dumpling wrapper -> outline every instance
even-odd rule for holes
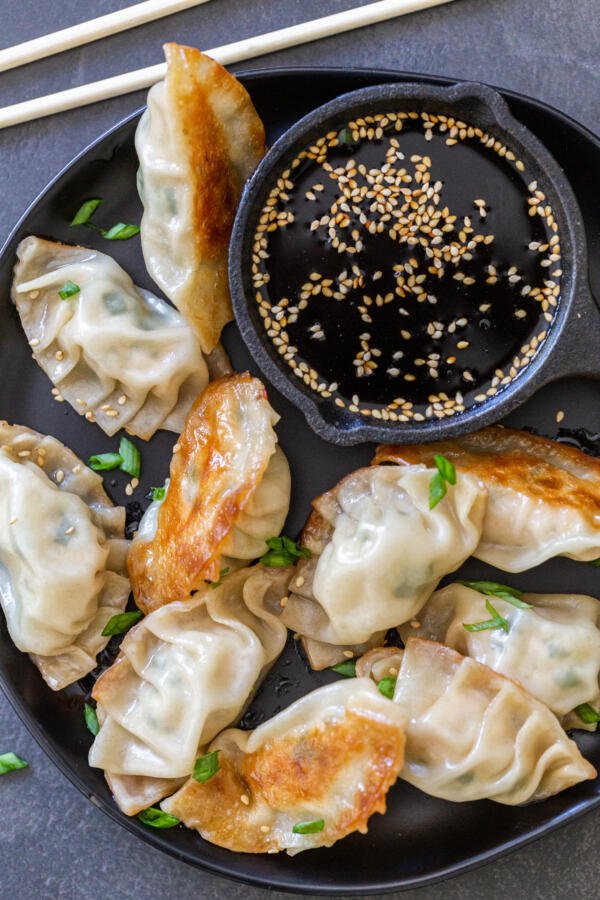
[[[531,609],[518,608],[498,597],[488,597],[462,584],[452,584],[433,594],[419,614],[420,627],[416,630],[406,625],[399,629],[403,640],[407,640],[411,635],[437,641],[488,666],[498,672],[518,682],[531,694],[546,705],[561,719],[566,727],[587,727],[576,714],[569,715],[579,704],[588,703],[600,709],[600,601],[588,596],[571,594],[521,594],[520,599],[532,605]],[[485,601],[490,600],[497,612],[508,621],[509,633],[500,628],[471,632],[464,628],[464,623],[475,623],[491,619]]]
[[[369,817],[376,812],[385,813],[387,792],[395,781],[403,764],[404,720],[399,708],[383,697],[368,679],[349,679],[314,690],[253,731],[228,730],[216,737],[209,750],[219,750],[219,771],[203,785],[191,778],[176,794],[162,803],[162,808],[199,832],[205,840],[236,852],[271,853],[286,850],[291,856],[304,850],[330,845],[356,830],[366,834]],[[323,819],[323,830],[310,834],[294,834],[294,825]]]
[[[490,491],[481,541],[474,554],[478,558],[504,571],[516,573],[532,568],[558,555],[581,561],[592,561],[600,556],[600,461],[576,449],[543,437],[499,426],[495,426],[450,441],[420,445],[386,445],[377,448],[374,463],[392,462],[404,465],[431,464],[435,454],[442,454],[455,465],[459,473],[468,473],[479,479]]]
[[[382,641],[386,631],[414,618],[443,576],[458,568],[473,551],[479,542],[487,494],[474,477],[463,474],[434,509],[429,510],[429,487],[436,470],[418,466],[402,469],[382,466],[361,469],[347,476],[334,488],[313,501],[314,510],[308,520],[300,542],[312,551],[312,560],[301,559],[291,580],[289,600],[282,614],[287,626],[301,635],[312,667],[320,670],[340,661],[350,653],[358,655]]]
[[[292,479],[285,455],[277,446],[277,437],[273,427],[279,418],[269,404],[264,386],[259,380],[246,373],[228,376],[210,384],[192,407],[171,462],[169,484],[164,500],[148,509],[131,547],[128,566],[136,603],[145,612],[188,596],[207,581],[218,581],[221,570],[238,567],[266,552],[265,539],[279,534],[288,513]]]
[[[42,435],[25,427],[0,422],[0,598],[11,639],[21,651],[29,654],[48,685],[54,690],[59,690],[83,677],[96,667],[96,657],[109,641],[101,633],[110,618],[124,610],[130,591],[129,582],[125,575],[125,560],[128,542],[124,540],[125,509],[113,505],[104,491],[101,477],[85,466],[75,454],[53,437]]]
[[[180,432],[193,401],[208,383],[209,372],[195,335],[183,317],[166,302],[135,286],[127,273],[110,257],[95,250],[28,237],[19,243],[12,287],[12,296],[35,359],[64,398],[78,413],[94,421],[110,436],[122,428],[146,441],[159,429]],[[210,368],[220,375],[229,369],[226,359],[216,353]],[[58,293],[70,281],[80,290],[68,299],[61,299]]]
[[[243,187],[266,151],[264,127],[246,90],[237,79],[218,63],[194,48],[168,43],[164,47],[167,64],[167,77],[149,91],[146,110],[137,128],[135,142],[139,160],[138,189],[144,208],[141,226],[142,249],[149,274],[191,324],[205,353],[210,353],[217,343],[224,325],[233,319],[228,283],[228,247],[234,215]]]
[[[102,674],[94,686],[93,697],[97,700],[101,727],[90,750],[89,765],[103,769],[118,805],[130,816],[174,791],[191,772],[200,749],[240,716],[250,696],[285,646],[288,631],[278,618],[289,569],[267,570],[258,565],[227,576],[219,588],[205,587],[192,598],[157,609],[127,633],[114,664]]]
[[[596,778],[597,773],[593,766],[583,758],[575,742],[568,738],[554,714],[519,685],[482,664],[438,643],[418,638],[408,638],[393,698],[407,718],[405,763],[400,777],[432,796],[456,802],[470,801],[487,798],[510,806],[542,800],[585,780]]]

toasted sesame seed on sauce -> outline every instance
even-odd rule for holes
[[[253,237],[251,274],[256,304],[267,338],[305,390],[341,409],[388,422],[417,422],[453,416],[496,395],[522,373],[543,346],[560,301],[562,268],[559,230],[549,198],[514,151],[493,134],[446,114],[410,110],[362,115],[330,131],[299,152],[272,187],[259,214]],[[404,397],[396,397],[400,384],[405,385]]]

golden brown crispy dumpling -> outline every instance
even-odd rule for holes
[[[289,468],[284,454],[277,446],[277,437],[273,427],[279,418],[268,402],[264,386],[259,380],[246,373],[227,376],[210,384],[192,407],[171,462],[170,480],[165,499],[149,508],[132,543],[128,563],[136,603],[145,613],[166,603],[186,598],[207,581],[217,581],[223,569],[237,567],[266,553],[265,539],[279,534],[288,512],[291,486]]]
[[[227,730],[214,740],[209,750],[219,750],[219,772],[202,784],[191,778],[175,795],[162,803],[162,808],[199,832],[206,840],[236,852],[265,853],[286,850],[291,855],[310,848],[329,846],[354,831],[366,832],[369,817],[376,812],[385,813],[385,797],[403,765],[404,719],[398,707],[383,697],[369,679],[352,679],[331,684],[313,691],[253,731]],[[293,826],[310,822],[314,830],[294,834]]]
[[[600,557],[600,461],[572,448],[543,437],[499,426],[495,426],[448,441],[421,445],[387,445],[378,447],[374,461],[378,464],[391,462],[403,465],[430,464],[435,454],[442,454],[453,462],[459,472],[470,473],[481,481],[490,492],[481,541],[474,554],[478,558],[507,572],[522,572],[560,554],[581,561],[590,561]]]
[[[218,342],[222,327],[233,318],[228,286],[228,245],[235,211],[243,187],[266,151],[264,127],[247,92],[237,79],[218,63],[194,48],[168,43],[164,48],[168,66],[166,78],[149,91],[147,110],[142,117],[136,133],[136,148],[140,163],[138,187],[144,210],[141,226],[142,247],[147,268],[151,276],[167,296],[192,324],[204,352],[209,354]]]

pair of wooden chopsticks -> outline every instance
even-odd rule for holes
[[[447,0],[380,0],[363,6],[204,51],[225,66],[230,64],[362,27],[451,1]],[[98,39],[190,7],[205,3],[209,0],[148,0],[128,8],[20,45],[0,51],[0,72]],[[0,129],[148,87],[165,77],[167,65],[163,63],[19,103],[0,109]]]

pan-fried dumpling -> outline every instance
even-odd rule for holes
[[[398,707],[380,695],[375,686],[365,678],[334,683],[313,691],[250,733],[231,728],[217,737],[209,749],[218,752],[219,771],[203,784],[190,778],[179,792],[162,803],[162,808],[199,832],[204,839],[235,852],[272,853],[286,849],[291,856],[304,850],[330,845],[354,831],[366,832],[369,817],[376,812],[385,813],[385,797],[403,765],[404,719]],[[311,822],[305,833],[294,833],[293,827]]]
[[[0,600],[12,640],[21,651],[28,653],[50,687],[56,691],[87,675],[96,665],[96,656],[109,642],[101,633],[110,618],[124,609],[129,595],[129,583],[124,573],[127,543],[124,539],[125,509],[114,507],[103,490],[101,477],[90,470],[68,449],[57,440],[23,427],[0,422]]]
[[[36,360],[63,397],[80,414],[96,422],[110,436],[122,428],[146,440],[159,428],[180,432],[193,401],[208,383],[208,370],[197,340],[184,318],[166,302],[135,286],[131,279],[111,257],[97,251],[28,237],[19,244],[12,288],[12,296]],[[62,300],[59,292],[70,285],[74,293]]]
[[[379,447],[374,461],[378,463],[391,462],[407,465],[430,464],[435,454],[444,454],[462,474],[467,472],[478,478],[489,489],[489,500],[485,517],[481,541],[474,556],[506,572],[520,572],[536,566],[553,557],[563,555],[579,561],[590,561],[600,557],[600,461],[564,444],[516,430],[495,426],[445,442],[421,445]]]
[[[521,683],[532,695],[543,702],[561,719],[584,702],[600,708],[600,602],[592,597],[572,594],[522,594],[520,600],[531,605],[530,609],[517,607],[498,596],[487,596],[462,584],[452,584],[433,594],[419,614],[419,629],[404,626],[399,630],[404,641],[411,635],[438,641]],[[491,620],[485,601],[491,601],[494,608],[508,623],[508,633],[501,628],[487,629],[475,632],[465,629],[463,625]],[[585,727],[575,714],[568,719],[569,727]]]
[[[264,127],[245,88],[219,64],[196,49],[171,43],[164,46],[167,63],[167,77],[149,91],[147,110],[140,120],[135,141],[139,160],[138,189],[144,208],[141,229],[142,248],[148,272],[160,288],[192,324],[205,354],[211,352],[217,343],[222,329],[233,317],[228,287],[228,247],[235,210],[245,183],[266,151]]]
[[[265,389],[260,381],[246,373],[228,376],[210,384],[193,406],[175,450],[171,464],[169,485],[164,500],[150,507],[141,523],[129,555],[128,566],[137,605],[146,612],[166,603],[183,599],[207,581],[218,581],[221,570],[237,568],[267,552],[266,539],[279,534],[287,515],[290,500],[291,478],[285,454],[277,447],[277,437],[273,427],[279,418],[268,402]]]
[[[596,770],[581,755],[575,742],[568,738],[554,714],[519,685],[482,664],[438,643],[411,637],[406,644],[393,698],[407,718],[405,762],[401,777],[430,795],[457,802],[490,799],[510,806],[542,800],[582,781],[596,777]]]
[[[230,574],[217,589],[206,586],[191,599],[168,605],[151,613],[125,636],[115,663],[97,680],[92,695],[98,702],[100,730],[91,748],[89,759],[91,765],[103,769],[116,800],[126,814],[131,815],[173,792],[192,771],[199,750],[240,715],[252,692],[283,649],[288,634],[284,625],[277,618],[289,570],[266,570],[259,566]]]
[[[444,575],[458,568],[473,551],[479,542],[487,492],[473,476],[463,474],[433,510],[429,508],[430,481],[437,470],[415,465],[404,469],[383,466],[361,469],[347,476],[333,489],[313,501],[314,508],[300,542],[313,552],[312,559],[300,561],[290,585],[290,596],[282,617],[286,624],[302,636],[313,668],[323,668],[351,653],[359,654],[382,640],[387,630],[413,618]]]

